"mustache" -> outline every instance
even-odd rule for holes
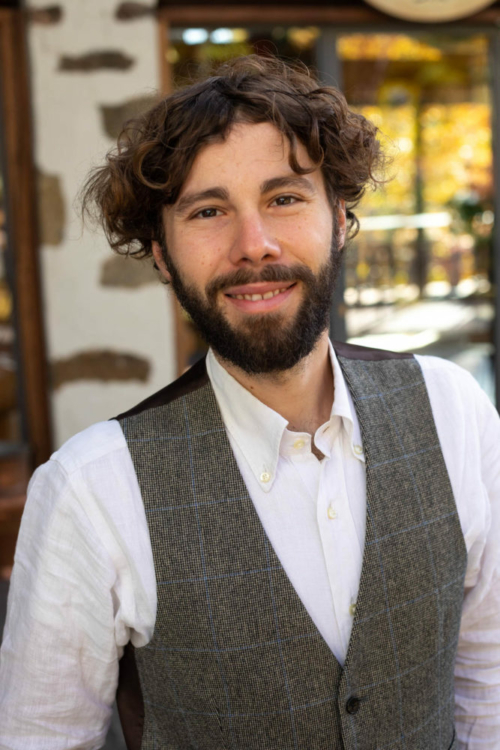
[[[312,285],[315,280],[314,274],[308,267],[298,264],[291,266],[277,265],[269,265],[264,268],[257,274],[249,269],[243,268],[231,273],[218,276],[209,283],[206,288],[206,294],[208,299],[213,302],[218,292],[222,291],[226,288],[251,284],[261,282],[292,282],[301,281],[308,285]]]

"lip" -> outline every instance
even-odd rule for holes
[[[242,300],[229,296],[229,292],[225,291],[225,297],[229,303],[241,311],[247,313],[261,313],[275,310],[283,305],[294,293],[297,288],[297,283],[294,282],[285,289],[282,282],[277,284],[273,282],[272,284],[249,285],[245,287],[237,287],[230,293],[237,294],[261,294],[278,289],[284,289],[284,291],[268,299],[263,299],[255,301],[249,300]],[[250,288],[252,291],[245,291]],[[265,285],[264,291],[262,290]]]

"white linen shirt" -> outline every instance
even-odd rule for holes
[[[95,750],[104,744],[118,679],[118,661],[128,640],[140,648],[152,638],[156,614],[155,573],[147,523],[139,487],[125,439],[117,421],[98,423],[70,439],[31,479],[16,552],[0,664],[0,746],[1,750]],[[325,457],[320,463],[311,452],[311,435],[288,431],[286,420],[237,383],[209,352],[207,369],[241,474],[266,532],[290,580],[323,637],[342,664],[347,650],[359,583],[364,542],[366,503],[364,457],[358,420],[333,348],[329,349],[336,383],[331,418],[315,432],[314,441]],[[494,408],[469,373],[446,361],[432,357],[419,357],[468,552],[465,594],[455,674],[456,724],[461,749],[500,750],[500,421]]]

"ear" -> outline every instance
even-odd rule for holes
[[[342,249],[345,243],[346,233],[346,213],[345,200],[339,199],[337,203],[336,216],[337,237],[339,246],[339,249]]]
[[[154,239],[151,244],[153,256],[156,264],[160,272],[165,279],[170,283],[171,281],[171,276],[166,266],[163,255],[162,249],[159,243]]]

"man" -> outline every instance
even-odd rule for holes
[[[500,748],[500,598],[499,575],[500,424],[494,408],[467,373],[442,360],[329,343],[327,329],[331,297],[346,236],[356,226],[352,210],[381,163],[375,128],[348,109],[342,95],[276,60],[249,57],[228,64],[215,76],[172,95],[123,132],[119,147],[86,186],[86,200],[96,204],[113,248],[151,256],[211,346],[208,356],[170,386],[114,420],[91,427],[68,442],[34,475],[19,538],[1,666],[1,748],[98,748],[104,740],[116,691],[128,748],[293,750]]]

